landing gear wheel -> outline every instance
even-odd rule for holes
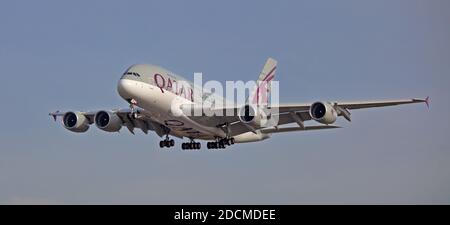
[[[201,149],[201,143],[193,141],[192,139],[190,142],[181,143],[183,144],[181,146],[183,150],[197,150]]]
[[[216,141],[212,142],[208,142],[207,146],[209,150],[210,149],[224,149],[228,146],[230,146],[234,144],[235,143],[235,139],[233,138],[217,138]]]
[[[172,139],[170,139],[168,134],[167,133],[165,139],[160,141],[159,144],[160,148],[164,148],[165,147],[169,148],[174,146],[175,145],[175,141]]]

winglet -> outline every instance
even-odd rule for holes
[[[425,103],[428,109],[430,108],[430,98],[428,95],[425,99]]]

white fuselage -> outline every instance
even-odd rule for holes
[[[135,65],[128,69],[118,83],[118,92],[121,97],[129,102],[133,100],[135,105],[143,109],[145,116],[152,120],[164,125],[170,129],[172,134],[179,137],[184,137],[207,140],[212,140],[216,138],[223,138],[227,137],[226,132],[221,128],[204,125],[191,119],[183,114],[175,116],[172,112],[173,107],[182,104],[194,104],[193,99],[197,96],[193,96],[192,85],[183,85],[183,82],[188,82],[182,78],[160,67],[149,65]],[[235,136],[236,142],[244,142],[262,140],[267,138],[266,135],[256,134],[250,132]]]
[[[203,139],[211,139],[215,136],[220,137],[225,137],[226,135],[223,130],[215,127],[207,127],[197,123],[185,116],[176,116],[171,112],[172,105],[175,101],[179,104],[190,104],[193,102],[167,91],[163,93],[158,87],[138,81],[125,79],[121,79],[118,86],[118,90],[121,96],[125,99],[131,98],[135,100],[137,106],[145,110],[144,113],[153,120],[166,126],[179,136],[193,137]]]

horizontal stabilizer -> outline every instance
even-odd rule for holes
[[[299,127],[294,127],[276,128],[270,128],[262,129],[261,132],[264,133],[281,133],[286,132],[301,131],[318,130],[325,129],[342,128],[338,126],[326,125],[320,125],[318,126],[308,126],[303,128]]]

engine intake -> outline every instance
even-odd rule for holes
[[[120,130],[122,126],[122,121],[116,113],[105,111],[100,111],[95,114],[94,120],[97,127],[102,130],[109,132],[116,132]]]
[[[332,124],[336,121],[337,117],[337,113],[335,109],[328,103],[318,102],[316,102],[311,105],[310,110],[310,116],[316,121],[323,124]]]
[[[79,112],[68,112],[64,114],[63,119],[63,124],[65,128],[73,132],[77,132],[79,133],[86,132],[89,128],[89,122],[87,118],[82,114]]]
[[[255,113],[256,113],[254,109],[250,105],[246,105],[240,110],[239,115],[239,117],[241,121],[245,123],[249,123],[253,121],[255,118]]]
[[[267,125],[268,119],[270,119],[270,113],[264,111],[264,109],[260,108],[255,108],[249,105],[244,105],[239,111],[239,117],[240,121],[251,126],[255,128],[260,128],[266,125]]]

